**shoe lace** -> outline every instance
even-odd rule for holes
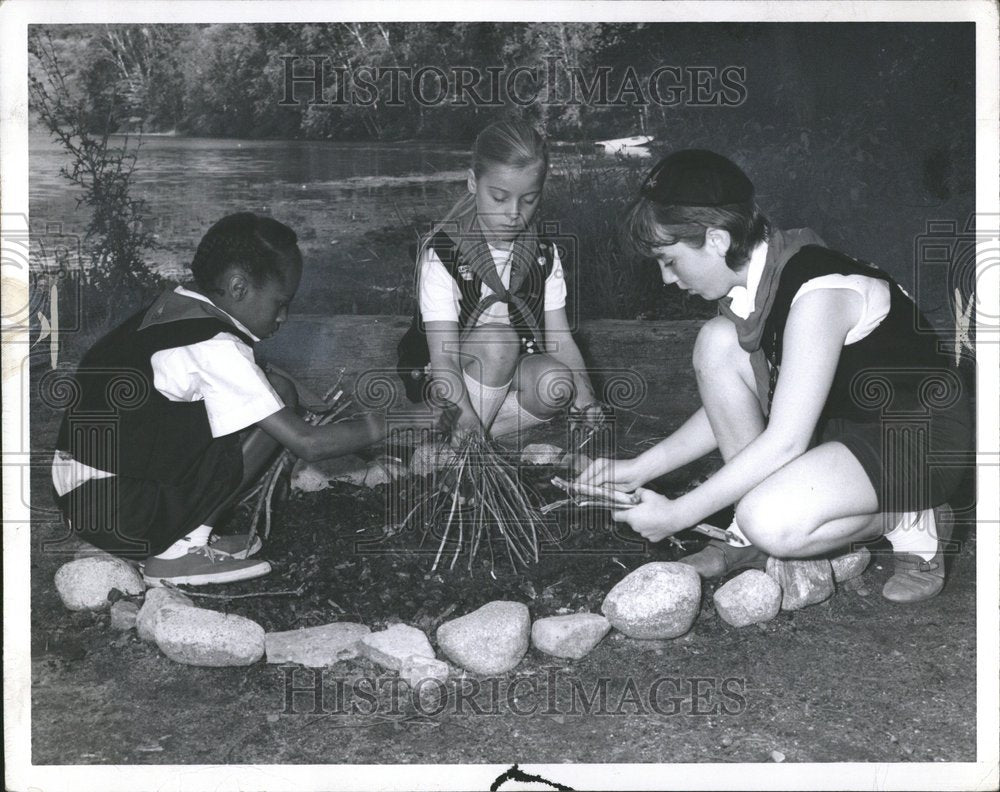
[[[220,561],[227,557],[227,554],[221,551],[216,550],[209,545],[205,544],[192,548],[187,552],[192,553],[196,553],[204,555],[212,562]]]

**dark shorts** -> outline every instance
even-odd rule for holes
[[[870,423],[861,423],[837,418],[828,420],[818,431],[818,442],[839,442],[846,446],[860,463],[872,484],[878,498],[879,510],[883,512],[914,512],[938,506],[949,501],[972,464],[972,453],[975,443],[972,414],[966,402],[956,408],[923,419],[893,420],[889,419]]]
[[[81,539],[111,553],[128,558],[144,558],[161,552],[202,523],[235,493],[243,474],[242,450],[239,443],[217,442],[211,444],[199,463],[191,468],[180,481],[170,485],[157,481],[121,475],[88,481],[56,500],[73,533]]]

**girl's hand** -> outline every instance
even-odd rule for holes
[[[610,513],[615,521],[628,523],[635,531],[651,542],[657,542],[691,526],[689,522],[678,510],[675,505],[676,502],[648,489],[640,488],[635,491],[642,499],[639,505]]]
[[[608,484],[621,491],[631,492],[646,482],[645,478],[636,459],[626,460],[616,460],[600,458],[592,462],[575,480],[575,483],[597,486]]]
[[[452,424],[449,441],[452,447],[458,447],[462,445],[469,436],[484,435],[484,428],[479,418],[472,410],[468,411],[461,411],[457,416]]]
[[[578,422],[584,429],[591,429],[599,426],[603,424],[607,417],[607,408],[599,401],[593,400],[582,406],[575,406],[571,407],[569,413],[571,422]]]

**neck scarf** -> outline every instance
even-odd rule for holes
[[[732,321],[736,327],[740,347],[750,353],[750,361],[754,374],[758,398],[765,412],[770,412],[770,372],[762,345],[765,325],[774,304],[782,271],[786,263],[803,247],[810,244],[824,246],[823,240],[811,229],[794,229],[784,231],[773,229],[767,239],[768,249],[761,279],[754,296],[754,311],[744,320],[731,310],[729,297],[718,301],[720,312]]]
[[[511,268],[509,286],[504,286],[478,220],[474,197],[470,195],[458,203],[449,214],[449,218],[437,226],[428,237],[429,240],[438,230],[443,230],[456,241],[459,261],[469,266],[471,271],[494,293],[480,300],[470,317],[463,333],[463,339],[474,329],[479,318],[496,302],[507,303],[513,322],[529,329],[537,339],[540,332],[529,306],[517,293],[531,272],[538,254],[538,241],[537,226],[533,224],[518,235],[511,244],[510,259]]]

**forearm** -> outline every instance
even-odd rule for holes
[[[684,516],[689,525],[694,525],[723,508],[737,502],[752,489],[778,470],[805,452],[808,446],[776,433],[766,431],[754,440],[700,486],[675,500],[674,505]]]
[[[594,389],[581,353],[570,333],[562,332],[548,332],[546,336],[546,352],[553,358],[564,365],[570,370],[575,388],[574,407],[584,407],[592,403],[596,400]]]
[[[445,406],[442,402],[446,400],[458,406],[463,415],[477,415],[471,402],[465,383],[460,360],[457,355],[444,353],[439,355],[432,355],[431,374],[432,379],[431,392],[431,403],[438,407]]]
[[[705,409],[701,407],[692,415],[672,434],[636,458],[635,462],[641,469],[643,478],[646,482],[677,469],[704,456],[717,448],[718,444],[708,419]]]
[[[377,413],[371,413],[362,418],[312,427],[311,437],[307,441],[306,452],[309,456],[307,461],[315,461],[353,453],[384,439],[387,432],[385,416]]]
[[[285,448],[297,456],[309,462],[353,453],[385,438],[386,424],[384,414],[370,413],[359,419],[316,426],[308,423],[298,416],[290,408],[286,407],[259,422],[258,426]]]

